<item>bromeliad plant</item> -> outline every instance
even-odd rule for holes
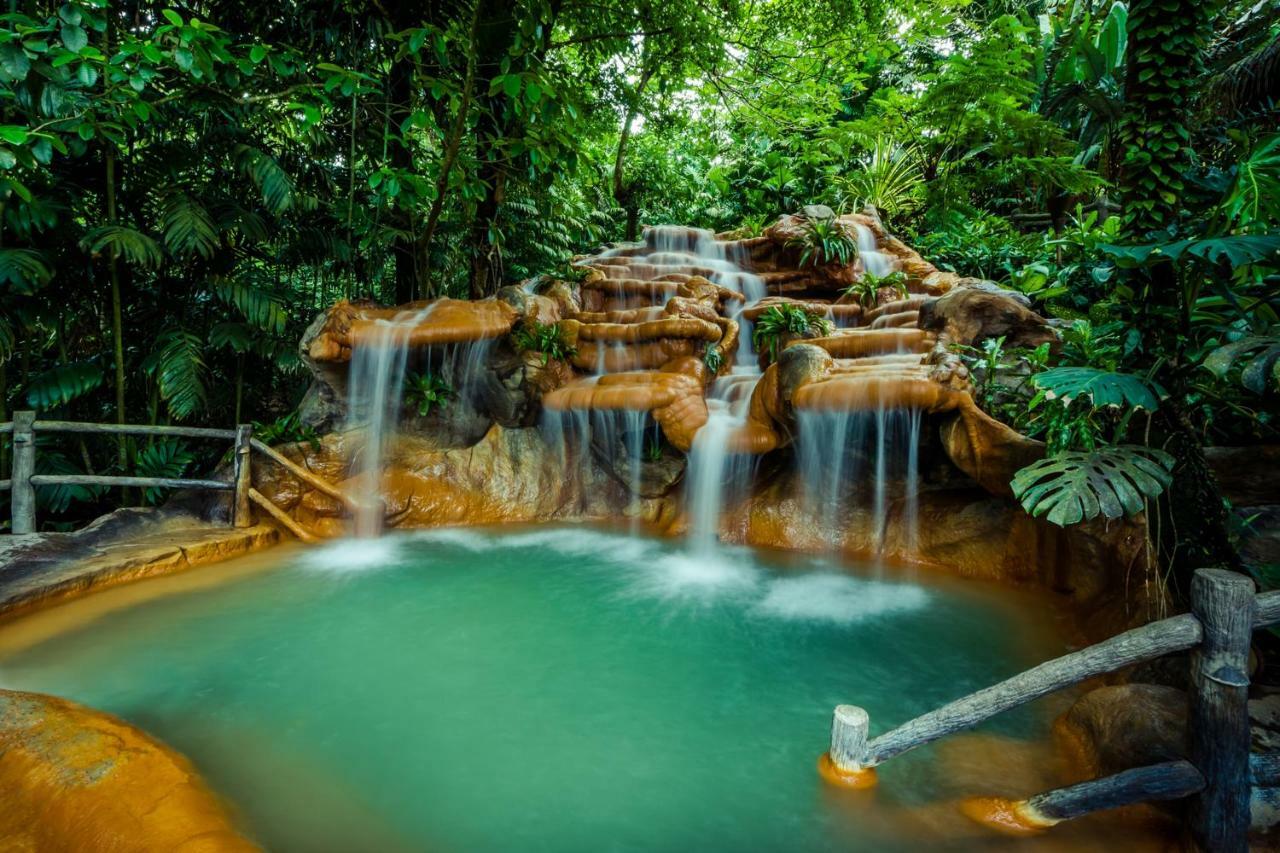
[[[456,391],[447,380],[428,370],[407,376],[404,394],[407,402],[415,407],[420,416],[427,416],[434,409],[445,409],[452,400],[456,398]]]
[[[857,244],[846,228],[839,220],[830,217],[805,220],[801,235],[788,241],[788,245],[801,250],[799,266],[818,266],[830,264],[849,265],[857,255]]]
[[[881,288],[892,287],[895,298],[900,300],[907,298],[908,292],[905,273],[895,270],[883,276],[877,276],[870,272],[864,272],[860,278],[844,290],[844,294],[855,299],[865,308],[873,308],[878,301]]]
[[[761,313],[755,322],[753,333],[753,343],[758,352],[767,353],[769,362],[776,361],[781,349],[789,339],[827,335],[833,331],[833,324],[826,318],[810,312],[800,305],[785,304],[771,307]]]
[[[577,353],[576,347],[569,343],[560,324],[543,324],[536,321],[530,321],[523,324],[512,333],[513,340],[518,349],[523,352],[539,352],[542,356],[541,364],[545,366],[552,360],[567,360]]]

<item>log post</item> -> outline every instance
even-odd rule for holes
[[[234,449],[234,494],[232,512],[234,526],[238,528],[250,527],[253,523],[249,491],[252,481],[251,452],[252,426],[247,424],[237,425]]]
[[[32,411],[16,411],[13,416],[13,449],[11,483],[11,532],[15,535],[27,535],[36,531],[36,509],[34,487],[29,480],[34,472],[35,459],[34,424],[36,414]]]
[[[870,787],[876,784],[876,772],[867,765],[867,747],[869,728],[869,717],[866,711],[860,707],[849,705],[840,705],[835,708],[832,722],[829,751],[819,759],[819,774],[830,783],[842,788],[861,789]]]
[[[830,745],[830,754],[833,764],[839,769],[846,772],[861,770],[864,764],[869,728],[869,714],[860,707],[845,704],[837,706],[833,715]]]
[[[1197,569],[1191,586],[1191,610],[1203,625],[1203,640],[1191,658],[1190,714],[1188,719],[1189,757],[1206,781],[1205,789],[1191,802],[1190,827],[1193,839],[1202,850],[1217,853],[1245,853],[1250,819],[1250,725],[1247,706],[1248,662],[1254,614],[1254,583],[1243,574],[1217,569]]]

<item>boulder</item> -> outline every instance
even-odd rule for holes
[[[927,302],[920,308],[919,328],[935,332],[950,345],[977,346],[987,339],[1004,337],[1006,348],[1022,347],[1033,348],[1043,343],[1057,344],[1058,338],[1046,320],[1013,298],[1005,294],[971,287],[958,287],[938,298]]]

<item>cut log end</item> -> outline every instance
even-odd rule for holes
[[[973,821],[1005,835],[1022,837],[1040,834],[1059,822],[1040,813],[1025,801],[1017,801],[999,797],[976,797],[963,800],[959,805],[960,811]]]

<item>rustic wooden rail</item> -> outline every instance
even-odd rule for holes
[[[252,505],[256,504],[305,542],[315,538],[265,497],[252,488],[252,452],[256,451],[311,487],[353,508],[356,504],[339,489],[253,437],[251,425],[242,424],[233,429],[202,428],[179,426],[88,423],[54,420],[38,420],[32,411],[17,411],[12,422],[0,423],[0,435],[12,434],[13,452],[10,479],[0,480],[0,489],[11,491],[11,532],[17,536],[36,532],[35,487],[55,485],[106,486],[233,491],[232,525],[244,528],[252,524]],[[230,482],[215,479],[35,473],[35,433],[64,433],[169,437],[231,441],[233,453],[233,472]]]
[[[1237,853],[1246,849],[1251,778],[1261,785],[1280,778],[1280,758],[1249,755],[1248,660],[1252,631],[1280,622],[1280,591],[1254,595],[1254,583],[1242,574],[1203,568],[1192,579],[1192,612],[1157,621],[1048,662],[931,711],[870,740],[868,714],[857,706],[839,705],[834,712],[828,759],[840,777],[853,780],[890,758],[952,733],[973,727],[998,714],[1085,680],[1175,652],[1192,650],[1188,764],[1195,777],[1182,764],[1142,768],[1040,795],[1018,804],[1045,819],[1045,825],[1098,810],[1155,799],[1193,796],[1189,829],[1199,847],[1219,853]]]

